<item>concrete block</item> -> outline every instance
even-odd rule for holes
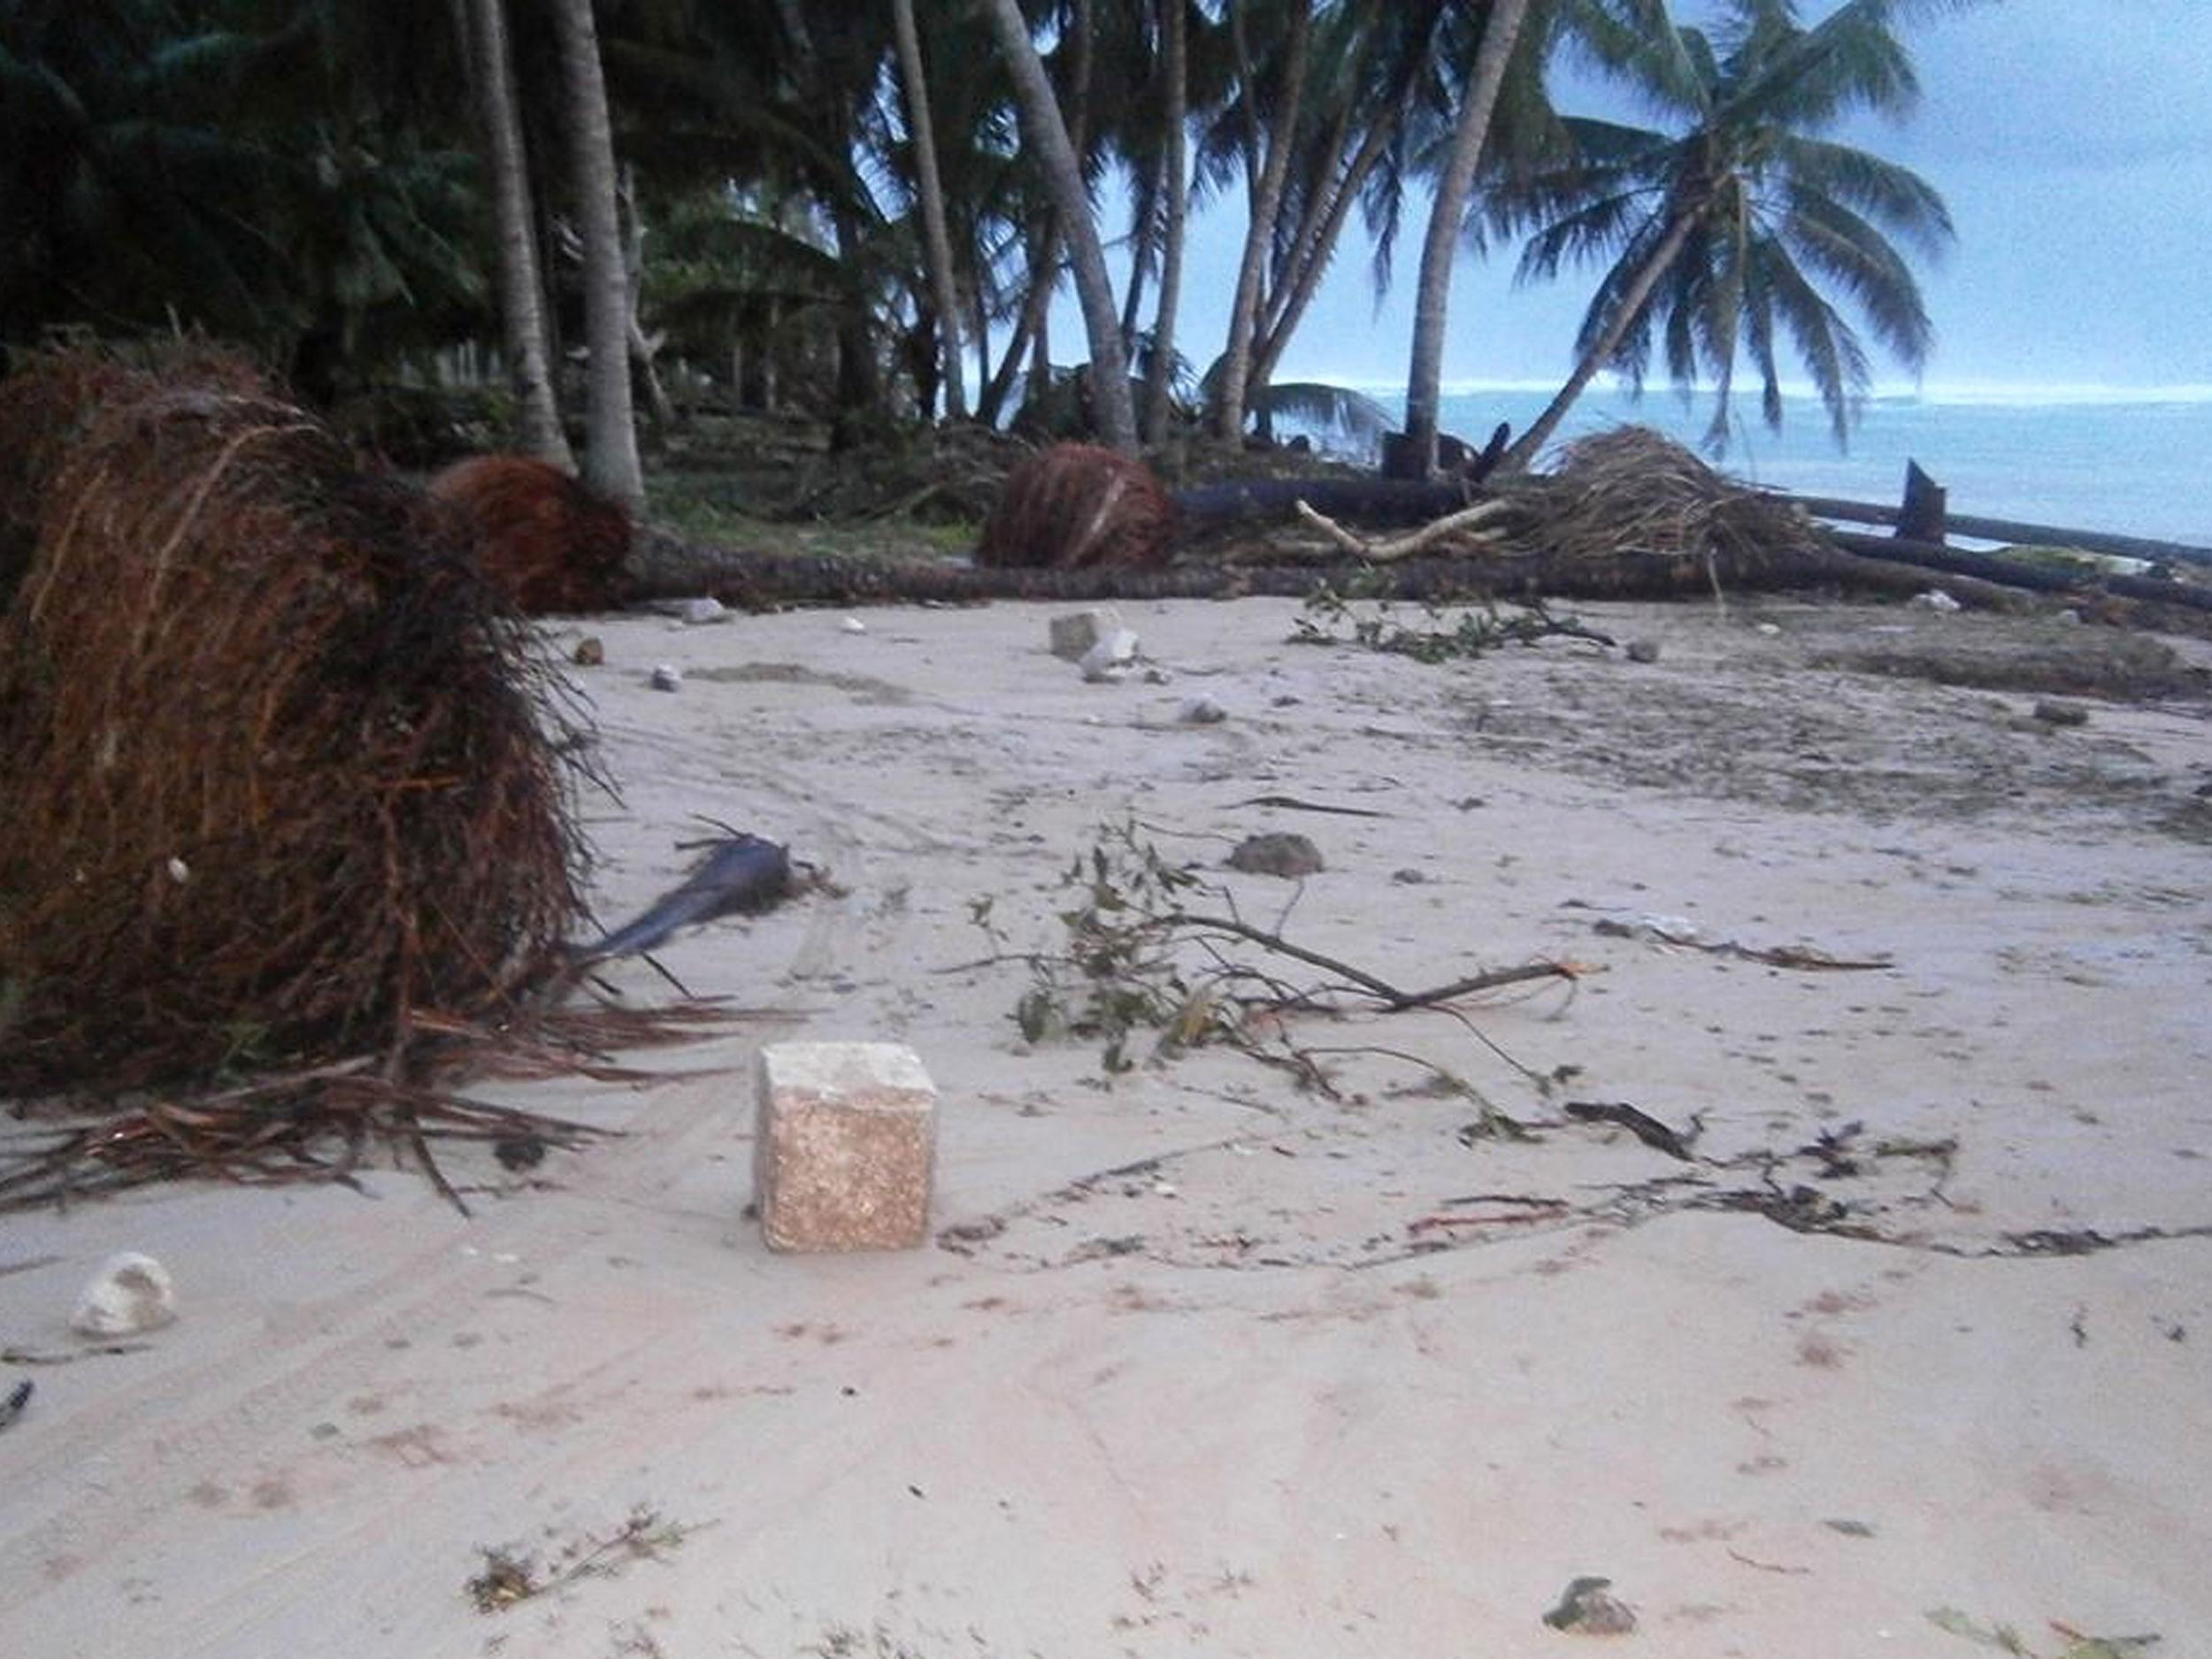
[[[764,1240],[775,1250],[818,1252],[918,1248],[926,1242],[933,1170],[936,1091],[916,1054],[904,1045],[865,1042],[790,1042],[764,1046],[759,1052],[757,1083],[756,1199]]]
[[[1071,661],[1080,661],[1098,642],[1122,626],[1119,612],[1112,607],[1099,607],[1052,618],[1048,623],[1049,644],[1052,655]]]

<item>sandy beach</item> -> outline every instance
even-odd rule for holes
[[[1999,1626],[2047,1659],[2152,1633],[2172,1659],[2212,1650],[2212,746],[2202,641],[2170,642],[2187,674],[2061,725],[2006,665],[2107,661],[2131,636],[2055,621],[1790,602],[1580,609],[1592,627],[1657,646],[1655,662],[1565,639],[1444,664],[1292,642],[1294,601],[1123,604],[1154,674],[1091,685],[1046,649],[1050,606],[791,613],[694,626],[635,615],[550,626],[557,649],[595,634],[605,664],[576,671],[620,797],[588,796],[600,917],[617,923],[679,880],[716,823],[782,841],[834,883],[762,918],[709,923],[659,953],[681,984],[747,1011],[712,1040],[639,1057],[653,1081],[484,1084],[478,1092],[621,1132],[518,1172],[476,1148],[444,1155],[472,1220],[404,1170],[345,1188],[180,1187],[5,1222],[0,1240],[0,1383],[37,1389],[0,1441],[0,1653],[28,1659],[1091,1655],[1532,1659],[1587,1649],[1712,1659],[1962,1658]],[[1326,1091],[1231,1047],[1105,1072],[1097,1041],[1026,1041],[1013,1018],[1036,954],[1061,949],[1065,871],[1110,826],[1126,823],[1255,925],[1409,988],[1541,960],[1575,972],[1437,1010],[1291,1015],[1276,1035],[1325,1071]],[[848,1257],[771,1255],[749,1218],[755,1049],[795,1036],[909,1043],[941,1092],[933,1246]],[[177,1322],[103,1352],[66,1325],[85,1277],[119,1249],[157,1256],[177,1283]],[[1326,864],[1302,884],[1223,867],[1243,837],[1302,833]],[[1544,1622],[1577,1577],[1604,1577],[1635,1628],[1608,1639]],[[1656,1147],[1593,1107],[1629,1107],[1688,1142]],[[645,963],[610,976],[641,1003],[672,995]],[[1999,689],[1933,683],[1928,664],[1978,664]]]

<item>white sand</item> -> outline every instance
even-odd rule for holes
[[[518,1179],[469,1150],[449,1156],[478,1213],[464,1222],[412,1174],[378,1173],[368,1190],[180,1188],[0,1224],[0,1346],[59,1358],[77,1286],[114,1250],[146,1250],[173,1274],[181,1317],[133,1351],[17,1369],[39,1392],[0,1441],[0,1654],[25,1659],[704,1655],[1543,1655],[1583,1648],[1540,1621],[1575,1575],[1604,1574],[1640,1621],[1619,1652],[1760,1659],[1972,1655],[1925,1616],[1950,1607],[2058,1655],[2064,1635],[2162,1633],[2170,1659],[2212,1651],[2212,886],[2203,704],[2096,705],[2083,728],[2019,730],[2032,699],[1806,666],[1816,648],[1931,637],[2071,649],[2062,629],[1868,610],[1589,607],[1595,623],[1663,643],[1654,667],[1560,643],[1442,667],[1285,644],[1295,605],[1255,601],[1122,607],[1172,683],[1090,686],[1045,651],[1047,608],[806,613],[699,628],[606,620],[606,666],[584,672],[624,800],[592,802],[604,917],[618,921],[681,876],[703,818],[785,840],[849,890],[687,935],[663,959],[693,989],[771,1012],[719,1040],[653,1057],[674,1075],[650,1086],[501,1086],[503,1096],[628,1132]],[[1282,926],[1292,938],[1415,987],[1544,956],[1586,964],[1584,982],[1467,1010],[1293,1023],[1303,1045],[1389,1048],[1451,1069],[1540,1137],[1462,1143],[1476,1110],[1403,1058],[1335,1054],[1340,1102],[1225,1049],[1104,1080],[1094,1042],[1027,1048],[1010,1017],[1026,980],[969,922],[983,895],[1018,949],[1054,946],[1060,875],[1100,822],[1136,815],[1162,849],[1229,883],[1246,918],[1273,924],[1290,889],[1217,867],[1242,834],[1294,829],[1326,856]],[[982,1236],[903,1256],[771,1257],[748,1221],[752,1048],[791,1033],[910,1042],[942,1090],[937,1223]],[[486,1614],[464,1592],[488,1546],[551,1555],[643,1506],[690,1532],[662,1554]],[[1844,1177],[1784,1155],[1771,1191],[1805,1186],[1873,1238],[1803,1233],[1695,1199],[1765,1189],[1755,1162],[1858,1121],[1855,1144],[1957,1137],[1955,1170],[1891,1156]],[[1711,939],[1894,958],[1878,972],[1797,970],[1595,931],[1646,915],[1690,918]],[[1686,1166],[1605,1125],[1557,1124],[1562,1100],[1623,1102],[1703,1136]],[[2129,1243],[2062,1256],[2019,1242],[2088,1231]],[[1240,804],[1263,794],[1370,809],[1376,819]],[[1230,710],[1219,726],[1175,726],[1177,703],[1202,692]],[[1547,1102],[1524,1074],[1578,1067]],[[674,695],[644,687],[657,662],[687,671]],[[661,984],[636,963],[616,977],[641,999]]]

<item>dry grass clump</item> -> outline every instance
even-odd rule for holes
[[[1097,446],[1067,443],[1054,446],[1025,460],[1010,473],[982,533],[976,562],[984,566],[1074,569],[1103,567],[1145,568],[1165,565],[1172,549],[1177,518],[1173,503],[1150,471],[1140,461]]]
[[[0,388],[0,474],[15,492],[9,524],[31,543],[0,626],[0,1093],[78,1096],[215,1084],[269,1066],[358,1078],[365,1055],[384,1085],[382,1126],[419,1136],[412,1102],[426,1025],[504,1022],[520,994],[544,977],[579,908],[581,850],[557,745],[565,728],[524,627],[419,490],[361,472],[331,431],[231,365],[156,373],[66,352],[35,360]],[[163,1109],[214,1146],[303,1155],[316,1096],[294,1089],[245,1096],[234,1112]]]
[[[463,460],[440,472],[430,483],[431,495],[456,510],[465,521],[485,572],[518,608],[529,615],[569,614],[607,609],[621,597],[632,535],[628,516],[619,505],[603,501],[570,475],[542,461],[513,456],[486,456]]]
[[[1606,559],[1633,552],[1712,561],[1725,574],[1745,575],[1793,560],[1827,557],[1831,550],[1812,523],[1794,508],[1757,493],[1713,471],[1687,449],[1650,428],[1631,426],[1586,437],[1567,447],[1552,474],[1532,480],[1522,495],[1535,526],[1532,539],[1560,559]]]

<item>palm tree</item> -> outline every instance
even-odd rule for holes
[[[256,44],[215,30],[189,27],[170,5],[126,0],[91,7],[0,4],[0,340],[27,343],[54,325],[87,323],[108,330],[159,326],[168,316],[246,336],[263,315],[289,311],[280,248],[263,227],[276,201],[280,158],[259,133],[227,130],[218,84]]]
[[[1360,0],[1337,7],[1330,28],[1318,41],[1321,81],[1310,96],[1326,119],[1310,124],[1293,164],[1288,225],[1276,239],[1276,251],[1255,345],[1247,398],[1261,397],[1330,264],[1351,208],[1402,148],[1405,115],[1419,85],[1432,78],[1440,27],[1448,0]]]
[[[1433,204],[1418,277],[1408,387],[1406,426],[1410,470],[1424,478],[1433,469],[1438,430],[1442,350],[1454,257],[1494,111],[1529,9],[1529,0],[1490,0],[1479,47],[1461,99],[1448,156]]]
[[[518,109],[503,0],[468,0],[472,70],[486,150],[494,219],[500,318],[510,378],[517,397],[520,440],[528,453],[572,472],[575,466],[558,411],[549,361],[542,304],[544,290],[538,266],[527,164]]]
[[[618,183],[610,116],[591,0],[557,0],[551,9],[569,98],[572,182],[582,252],[587,343],[589,360],[582,480],[599,495],[634,510],[643,507],[644,493],[632,395],[629,288],[617,199]]]
[[[1111,286],[1076,150],[1018,0],[986,0],[987,12],[1013,83],[1030,149],[1038,156],[1053,194],[1088,336],[1092,388],[1101,437],[1112,448],[1133,454],[1138,444],[1135,418]],[[1037,273],[1034,280],[1049,280],[1048,274]]]
[[[1598,56],[1678,119],[1671,132],[1583,120],[1569,122],[1580,155],[1497,209],[1500,226],[1537,224],[1520,261],[1520,280],[1555,276],[1566,263],[1612,256],[1577,335],[1578,365],[1555,401],[1506,453],[1506,466],[1526,466],[1597,372],[1609,365],[1640,388],[1658,333],[1671,378],[1689,387],[1701,370],[1714,376],[1717,402],[1707,440],[1717,450],[1726,443],[1738,357],[1746,351],[1761,375],[1763,413],[1771,427],[1783,420],[1777,351],[1786,334],[1823,400],[1839,445],[1870,380],[1866,348],[1822,286],[1838,292],[1861,312],[1878,342],[1909,369],[1924,364],[1932,334],[1916,280],[1893,237],[1932,257],[1948,246],[1953,226],[1937,190],[1909,170],[1816,134],[1860,110],[1898,115],[1911,108],[1918,86],[1896,27],[1918,16],[1967,7],[1976,0],[1848,0],[1811,29],[1799,25],[1789,0],[1730,0],[1713,34],[1674,23],[1662,0],[1632,0],[1589,36]]]
[[[894,0],[893,13],[901,81],[903,88],[924,232],[925,250],[942,360],[947,417],[956,420],[965,419],[959,325],[960,305],[955,279],[928,93],[913,0]]]
[[[1163,106],[1160,123],[1164,140],[1159,166],[1163,201],[1160,238],[1160,282],[1145,379],[1141,430],[1146,440],[1157,444],[1166,438],[1171,400],[1176,327],[1180,303],[1188,211],[1189,185],[1187,138],[1189,82],[1187,0],[1158,0],[1162,63]]]
[[[1229,25],[1237,55],[1245,144],[1248,207],[1247,232],[1231,311],[1228,338],[1214,393],[1213,419],[1217,437],[1233,445],[1242,435],[1254,342],[1258,327],[1269,252],[1273,246],[1305,88],[1312,5],[1306,0],[1291,0],[1268,75],[1248,49],[1245,0],[1227,0]]]

